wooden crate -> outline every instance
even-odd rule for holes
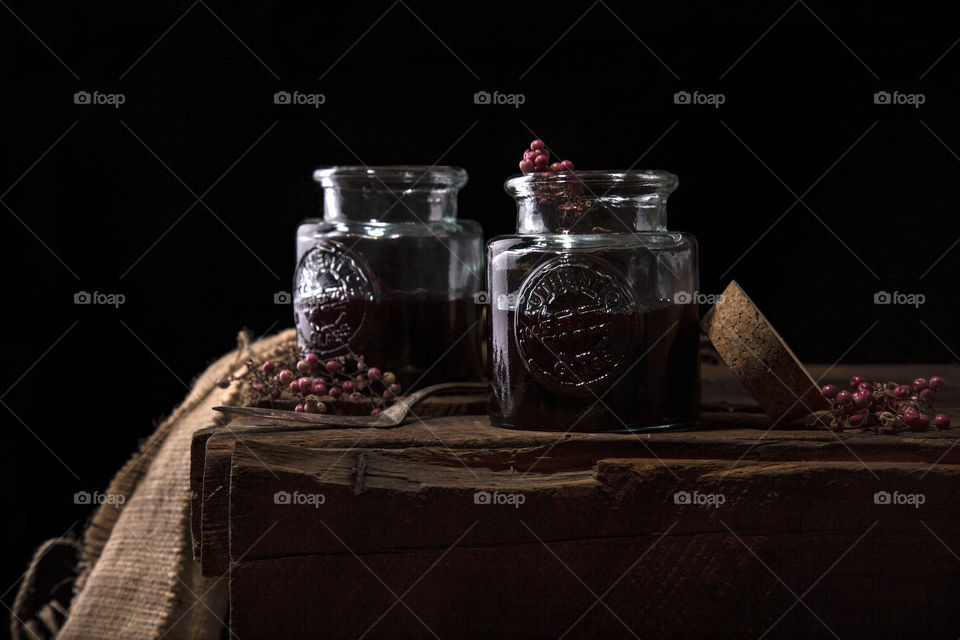
[[[196,436],[193,455],[195,549],[207,575],[226,575],[230,585],[232,631],[240,638],[393,637],[521,638],[644,637],[956,637],[959,629],[960,568],[960,450],[957,431],[889,436],[796,428],[767,431],[761,414],[707,414],[712,429],[639,435],[543,433],[497,430],[482,416],[424,418],[393,430],[280,429],[266,422],[247,419]],[[708,369],[704,375],[706,400],[749,404],[723,374]],[[324,497],[323,504],[276,504],[277,493]],[[876,504],[875,493],[885,491],[895,499],[922,494],[923,504]],[[937,372],[960,373],[960,368],[937,367]],[[942,391],[943,405],[958,397]],[[874,368],[868,375],[883,377],[884,369]]]

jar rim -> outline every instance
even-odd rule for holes
[[[323,188],[348,185],[358,186],[371,185],[382,185],[411,188],[451,187],[459,188],[465,185],[468,179],[467,171],[457,166],[433,165],[385,165],[375,166],[342,165],[318,168],[313,172],[313,179]]]
[[[512,176],[505,181],[504,188],[509,195],[516,198],[530,197],[536,195],[534,185],[543,180],[548,180],[555,184],[565,184],[581,182],[593,191],[616,189],[622,196],[622,189],[636,188],[648,193],[653,192],[671,194],[677,187],[680,179],[674,174],[661,170],[591,170],[583,171],[577,170],[572,172],[552,173],[548,176],[538,173],[534,173]]]

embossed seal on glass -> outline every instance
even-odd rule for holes
[[[611,265],[597,258],[563,255],[544,264],[529,275],[521,287],[517,302],[516,325],[516,341],[521,360],[529,372],[545,386],[570,393],[586,394],[615,380],[615,375],[627,362],[634,350],[640,319],[633,293],[628,283]]]
[[[372,273],[359,256],[351,252],[341,243],[333,241],[319,241],[303,257],[296,271],[294,284],[297,292],[295,309],[299,342],[319,355],[337,355],[346,351],[349,344],[361,336],[365,330],[371,305],[376,298],[376,285]]]

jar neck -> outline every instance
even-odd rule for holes
[[[644,231],[665,231],[667,227],[666,203],[669,195],[676,188],[677,180],[672,174],[657,171],[625,172],[592,171],[564,174],[531,174],[510,179],[504,187],[516,200],[518,211],[518,234],[558,233],[571,234],[622,233]]]
[[[313,177],[319,186],[324,221],[331,222],[431,223],[456,220],[457,214],[457,196],[467,177],[465,170],[454,167],[389,166],[385,167],[334,167],[316,170]]]

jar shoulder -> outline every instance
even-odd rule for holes
[[[483,232],[481,225],[476,221],[468,219],[457,219],[419,223],[415,222],[397,222],[371,221],[367,222],[349,221],[328,222],[321,219],[306,219],[301,222],[298,228],[298,236],[311,235],[317,238],[332,237],[412,237],[416,236],[439,237],[473,237],[482,238]]]
[[[651,232],[582,234],[545,234],[539,235],[520,234],[496,236],[487,243],[488,251],[495,253],[506,251],[568,251],[602,249],[623,249],[640,248],[650,250],[681,250],[685,249],[697,250],[697,239],[690,233],[674,231],[656,231]]]

